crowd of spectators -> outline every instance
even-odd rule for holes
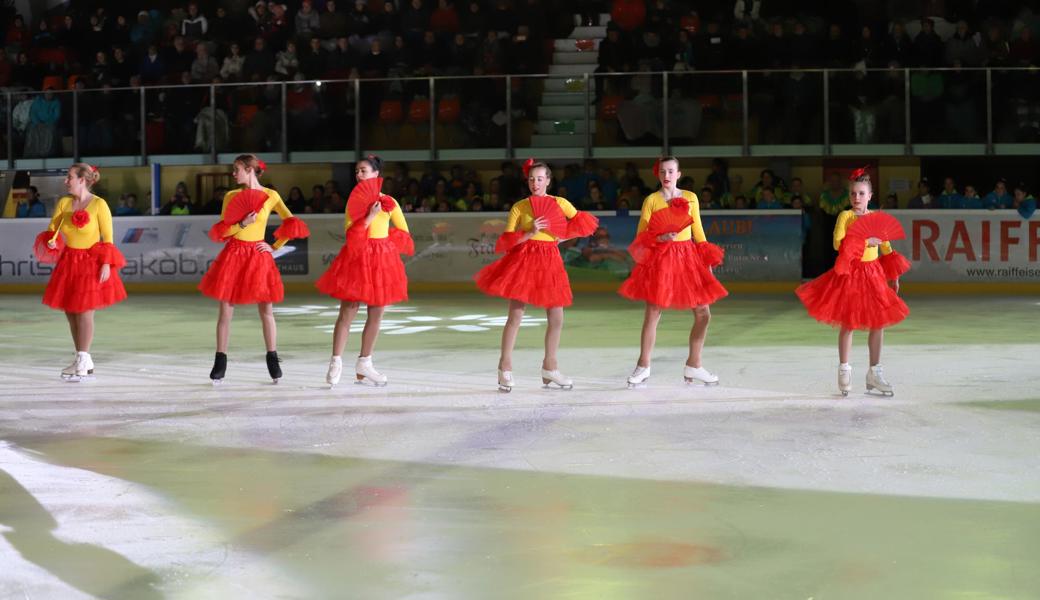
[[[214,139],[222,151],[232,144],[254,152],[275,149],[281,138],[281,86],[244,86],[218,91],[212,116],[209,89],[186,84],[387,78],[381,83],[368,83],[358,104],[352,85],[292,85],[284,98],[290,136],[313,149],[327,149],[353,138],[354,111],[374,121],[385,99],[411,100],[429,94],[425,83],[401,78],[547,72],[554,39],[570,36],[577,14],[586,25],[607,25],[608,34],[599,47],[597,73],[668,71],[681,73],[669,87],[676,100],[673,135],[696,140],[701,115],[717,109],[713,98],[742,93],[740,77],[710,73],[730,69],[770,69],[753,76],[748,86],[756,140],[767,143],[819,142],[822,110],[821,74],[784,71],[805,68],[856,69],[832,76],[830,98],[832,139],[837,143],[903,142],[905,80],[896,68],[913,67],[910,86],[913,139],[924,142],[983,142],[986,129],[985,75],[964,67],[995,66],[993,97],[997,141],[1034,142],[1040,139],[1040,71],[1006,71],[1008,67],[1040,65],[1040,47],[1034,37],[1037,1],[921,0],[882,3],[863,0],[808,0],[792,4],[775,0],[706,0],[695,4],[668,0],[358,0],[289,0],[272,2],[227,0],[211,3],[150,2],[118,6],[95,1],[66,2],[31,18],[0,9],[0,87],[56,91],[73,88],[83,91],[79,137],[85,154],[134,153],[141,145],[139,96],[113,89],[147,87],[147,144],[164,153],[209,151]],[[15,97],[12,118],[23,156],[55,156],[73,126],[69,99],[53,94]],[[504,89],[489,93],[487,80],[442,81],[437,96],[458,98],[463,131],[487,140],[489,124],[504,108]],[[596,97],[619,96],[639,107],[658,104],[663,90],[658,79],[622,76],[597,78]],[[539,90],[521,85],[514,94],[514,112],[534,118]],[[652,138],[661,132],[651,124],[637,133]]]

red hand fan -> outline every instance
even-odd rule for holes
[[[877,238],[883,242],[902,239],[906,237],[905,232],[896,218],[887,213],[881,212],[872,212],[864,216],[857,218],[853,224],[847,229],[836,264],[840,273],[845,271],[847,266],[862,258],[866,248],[866,241],[871,238]]]
[[[268,198],[268,194],[262,190],[258,189],[251,189],[247,188],[240,191],[235,194],[230,201],[224,213],[223,222],[228,225],[239,223],[249,214],[255,212],[259,212]]]
[[[681,203],[671,203],[667,208],[657,211],[652,214],[648,224],[648,231],[654,236],[681,232],[693,223],[693,220],[689,213],[688,203],[683,202]]]
[[[547,224],[544,230],[558,238],[566,237],[567,227],[567,219],[554,196],[531,196],[530,201],[535,219],[542,218]]]
[[[898,220],[890,214],[883,212],[872,212],[864,216],[857,218],[852,225],[848,228],[846,233],[847,237],[852,237],[865,240],[873,237],[884,241],[888,241],[905,239],[906,234]]]
[[[383,178],[377,177],[361,181],[353,188],[348,199],[347,206],[347,211],[352,222],[364,221],[373,203],[380,200],[380,191],[382,187]]]

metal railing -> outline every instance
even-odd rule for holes
[[[433,160],[449,155],[494,158],[553,153],[570,157],[641,157],[662,153],[750,156],[768,148],[810,155],[861,153],[916,154],[938,145],[964,153],[993,154],[1001,144],[1034,145],[1040,142],[1040,99],[1027,94],[1040,72],[1033,68],[829,69],[592,73],[292,81],[5,92],[6,160],[11,169],[24,159],[100,157],[130,157],[143,165],[153,155],[180,155],[215,164],[223,153],[258,152],[288,161],[295,157],[355,160],[367,152],[402,152]],[[49,126],[38,119],[58,107],[62,116]]]

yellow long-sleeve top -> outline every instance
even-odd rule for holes
[[[64,236],[68,247],[79,249],[88,249],[100,242],[113,243],[113,233],[112,216],[106,201],[95,194],[84,209],[90,216],[89,222],[81,228],[73,224],[73,212],[72,208],[74,200],[73,196],[64,196],[60,198],[51,221],[48,227],[49,231],[53,232],[59,229]]]
[[[693,221],[691,225],[677,234],[673,241],[678,242],[686,241],[692,238],[694,242],[698,243],[706,241],[706,237],[699,213],[699,202],[697,196],[693,192],[685,190],[679,190],[683,198],[689,202],[689,213]],[[669,204],[660,191],[651,194],[644,199],[640,218],[637,228],[637,235],[647,229],[651,217],[654,212],[668,208]]]
[[[846,235],[847,230],[855,221],[858,218],[852,210],[847,210],[839,213],[833,235],[833,243],[835,251],[840,250],[841,244]],[[867,246],[862,257],[862,262],[869,262],[879,259],[878,246],[873,247]],[[890,254],[893,250],[889,241],[886,240],[881,243],[880,248],[881,254],[885,255]]]
[[[271,212],[275,212],[281,217],[283,221],[292,217],[292,213],[285,204],[277,191],[267,188],[261,188],[268,196],[263,206],[256,214],[256,220],[245,228],[236,223],[230,226],[226,233],[225,237],[232,237],[243,242],[258,242],[264,240],[267,222],[270,216]],[[222,220],[230,200],[242,189],[235,189],[226,193],[223,200],[221,213]],[[288,240],[278,240],[274,246],[277,247],[283,244]]]
[[[512,205],[504,232],[527,232],[533,230],[535,219],[532,206],[528,197]],[[553,196],[567,219],[573,218],[579,211],[565,198]],[[555,242],[558,238],[543,229],[529,239],[533,240]]]
[[[385,211],[381,210],[368,226],[368,238],[373,239],[379,239],[389,237],[389,228],[391,223],[397,228],[409,233],[408,226],[400,206],[395,199],[389,196],[382,195],[393,200],[394,206],[393,210],[389,213]],[[345,214],[344,229],[349,229],[353,223],[348,210]]]

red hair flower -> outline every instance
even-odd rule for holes
[[[266,171],[267,167],[266,163],[262,160],[257,158],[256,162],[256,166],[262,171]]]
[[[654,178],[659,180],[660,175],[660,171],[661,161],[659,157],[654,163],[652,170]]]
[[[78,228],[82,228],[90,222],[90,218],[89,214],[86,210],[80,209],[81,210],[74,211],[71,218],[71,222]]]
[[[99,170],[97,166],[95,165],[88,165],[91,171],[95,173],[97,173]]]
[[[849,181],[853,181],[853,182],[867,174],[867,167],[862,167],[852,171],[849,177]]]
[[[535,162],[534,158],[529,158],[523,163],[522,167],[522,171],[525,178],[529,177],[529,172]]]

